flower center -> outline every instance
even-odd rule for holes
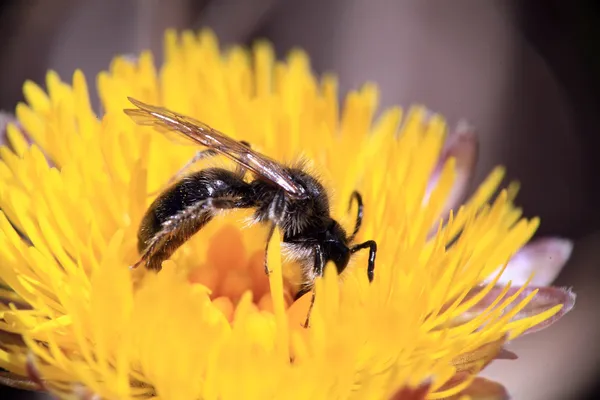
[[[269,287],[269,280],[265,270],[265,261],[266,231],[265,227],[257,226],[245,227],[242,219],[225,216],[223,221],[212,221],[213,226],[207,227],[206,232],[201,231],[196,235],[173,256],[183,258],[182,263],[178,260],[177,265],[188,265],[188,280],[194,284],[200,284],[210,289],[212,301],[224,314],[231,321],[237,304],[244,293],[251,292],[254,306],[261,310],[273,312],[273,305]],[[292,303],[295,292],[294,285],[290,283],[293,279],[289,275],[284,286],[285,303],[287,309]]]

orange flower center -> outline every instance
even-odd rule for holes
[[[216,232],[209,237],[201,232],[185,246],[194,246],[203,239],[207,241],[205,259],[199,262],[191,260],[186,262],[189,266],[188,280],[194,284],[200,284],[211,290],[210,296],[213,302],[231,322],[237,304],[244,293],[251,291],[254,305],[260,310],[273,312],[273,306],[269,286],[269,280],[265,270],[265,257],[266,235],[265,228],[256,226],[246,229],[242,228],[243,222],[236,221],[221,223],[214,221]],[[284,284],[285,305],[287,309],[292,303],[294,296],[297,291],[296,286],[287,278]],[[293,266],[286,266],[288,272],[292,272]],[[174,257],[181,256],[175,253]]]

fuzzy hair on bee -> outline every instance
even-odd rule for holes
[[[173,132],[204,147],[173,179],[174,183],[161,193],[148,208],[138,229],[138,247],[140,257],[133,267],[144,265],[151,270],[160,271],[162,262],[170,257],[175,251],[221,212],[226,210],[243,209],[253,209],[252,223],[264,224],[269,227],[264,253],[277,226],[283,233],[282,249],[285,257],[296,262],[301,267],[302,284],[296,298],[309,291],[313,291],[311,306],[314,302],[314,280],[323,275],[325,265],[330,262],[334,263],[339,274],[345,270],[353,253],[365,249],[369,250],[367,277],[369,281],[373,281],[377,246],[376,241],[370,240],[357,244],[353,243],[362,223],[364,209],[361,195],[356,191],[352,193],[349,204],[357,203],[357,213],[353,232],[349,236],[344,229],[331,215],[329,193],[315,174],[310,173],[306,162],[299,162],[292,166],[284,165],[252,149],[250,143],[237,141],[201,122],[161,107],[149,105],[131,98],[129,99],[137,108],[124,110],[137,124],[153,127],[162,132]],[[186,173],[189,168],[201,160],[216,156],[222,156],[234,162],[235,170],[215,167],[204,168],[192,173]],[[269,272],[265,254],[265,273]]]

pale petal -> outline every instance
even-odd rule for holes
[[[531,301],[510,320],[514,321],[537,315],[550,309],[558,305],[562,305],[562,309],[553,316],[530,328],[524,333],[532,333],[546,328],[561,318],[573,308],[576,300],[576,294],[567,288],[549,287],[528,287],[521,292],[513,302],[504,309],[504,313],[508,312],[521,301],[531,294],[534,290],[539,290]],[[460,319],[462,321],[469,320],[480,314],[496,300],[503,290],[503,287],[494,287],[481,301],[462,315]],[[504,297],[504,299],[513,295],[520,289],[512,286]],[[467,297],[465,301],[475,295],[481,289],[477,289],[472,291]]]
[[[37,388],[37,390],[42,390],[40,391],[48,392],[48,387],[47,387],[43,378],[36,364],[36,360],[34,355],[31,353],[27,355],[27,360],[25,366],[28,377],[31,381]]]
[[[506,389],[504,386],[497,382],[480,377],[476,377],[469,387],[456,396],[457,399],[463,396],[468,396],[472,400],[506,400],[510,398]]]
[[[73,394],[75,399],[80,400],[101,400],[101,397],[88,388],[84,386],[79,384],[75,384],[73,388]]]
[[[573,248],[573,242],[567,239],[552,237],[547,237],[534,240],[522,248],[509,262],[506,269],[498,281],[498,285],[505,285],[510,281],[515,285],[523,285],[533,272],[535,273],[531,284],[537,286],[547,286],[553,282],[571,256]],[[500,268],[485,279],[488,283],[495,278]]]
[[[16,120],[14,115],[10,113],[2,111],[0,111],[0,145],[6,145],[7,143],[7,134],[6,129],[8,124],[11,123],[17,123],[17,120]]]
[[[430,387],[430,383],[426,382],[415,388],[405,387],[397,391],[389,400],[425,400],[429,391]]]
[[[471,182],[478,155],[478,137],[473,127],[465,121],[460,121],[454,131],[449,136],[445,143],[439,160],[430,179],[425,197],[426,202],[430,194],[437,184],[443,167],[449,158],[455,158],[456,162],[456,180],[443,208],[440,217],[445,219],[451,209],[455,209],[459,205],[465,200],[467,190]]]
[[[133,64],[137,64],[137,63],[139,59],[139,55],[135,53],[126,53],[121,55],[122,59]]]
[[[505,388],[499,383],[480,377],[475,377],[468,387],[456,394],[440,398],[443,400],[460,400],[466,397],[467,395],[470,400],[506,400],[510,398]],[[459,372],[451,378],[439,391],[448,390],[466,381],[471,375],[466,372]]]
[[[12,151],[18,155],[21,155],[23,151],[33,143],[32,139],[24,131],[21,124],[14,114],[0,111],[0,146],[8,146]],[[9,125],[14,125],[12,126],[17,129],[10,132]]]
[[[518,359],[518,355],[515,353],[503,347],[497,355],[495,359],[498,360],[514,360]]]
[[[514,316],[512,320],[517,320],[533,316],[550,309],[559,304],[563,306],[559,312],[550,318],[545,320],[541,323],[529,329],[525,333],[531,333],[539,331],[548,327],[557,321],[574,308],[576,298],[576,294],[570,288],[548,287],[538,287],[539,291],[527,306]],[[524,297],[536,288],[532,287],[525,290],[521,297]]]

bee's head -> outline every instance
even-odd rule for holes
[[[346,233],[339,223],[333,220],[332,220],[323,237],[321,243],[324,255],[326,261],[333,261],[336,266],[338,273],[342,273],[347,266],[350,258],[351,252],[348,245]]]

